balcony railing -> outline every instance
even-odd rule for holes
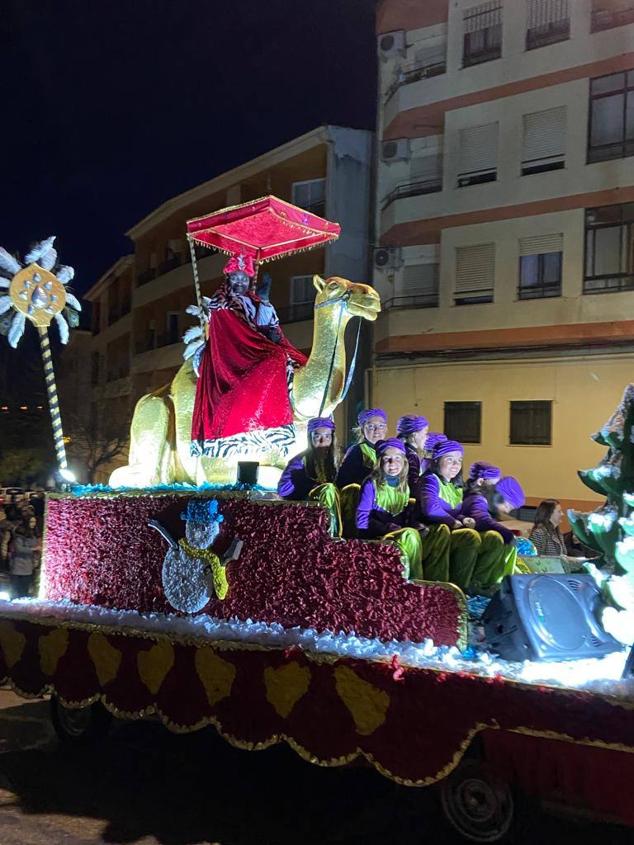
[[[172,256],[161,263],[158,268],[158,275],[164,274],[178,267],[183,263],[183,256],[178,254]]]
[[[603,276],[584,279],[583,292],[585,294],[607,293],[634,290],[634,274],[629,273],[623,274],[615,274],[607,276]]]
[[[113,367],[108,370],[106,378],[106,381],[109,382],[115,381],[119,379],[126,378],[129,374],[130,370],[128,364],[117,367]]]
[[[141,286],[153,280],[157,275],[157,268],[149,268],[137,274],[137,286]]]
[[[442,190],[442,179],[440,176],[399,185],[395,188],[383,199],[382,206],[383,211],[393,202],[398,199],[416,196],[438,192]]]
[[[131,308],[131,300],[126,300],[120,304],[111,306],[108,311],[108,325],[111,325],[129,313]]]
[[[534,49],[570,39],[570,18],[564,18],[559,20],[553,21],[527,29],[526,38],[526,50]]]
[[[407,295],[393,297],[383,302],[381,307],[385,310],[404,308],[426,308],[437,307],[439,303],[438,291],[435,292]]]
[[[181,343],[181,338],[180,334],[168,333],[155,334],[151,333],[144,338],[136,342],[135,347],[136,354],[140,354],[160,348],[166,347],[174,344]]]
[[[314,302],[312,302],[298,303],[290,306],[282,307],[277,309],[278,316],[281,324],[285,324],[313,319]]]
[[[626,25],[634,22],[634,2],[630,7],[618,10],[610,9],[596,9],[591,12],[591,32],[596,32],[612,28]]]
[[[557,297],[561,296],[561,281],[555,282],[543,282],[538,284],[528,285],[520,285],[518,288],[518,299],[525,300],[544,298]]]
[[[444,74],[446,71],[446,62],[443,58],[443,60],[431,63],[416,65],[410,68],[401,69],[396,80],[391,84],[386,93],[385,98],[386,104],[400,87],[428,78]]]

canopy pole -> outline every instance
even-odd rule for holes
[[[187,236],[190,252],[196,297],[198,308],[202,307],[202,297],[198,272],[196,255],[195,252],[195,247],[193,241],[189,235]]]

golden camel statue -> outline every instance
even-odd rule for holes
[[[142,397],[137,403],[131,425],[128,465],[115,469],[109,483],[114,487],[148,487],[179,482],[200,485],[206,483],[234,483],[238,458],[228,459],[192,456],[190,452],[192,417],[197,380],[191,360],[186,360],[170,384]],[[379,295],[371,286],[336,277],[325,280],[315,275],[313,281],[317,294],[315,301],[312,351],[306,365],[295,372],[291,390],[291,401],[298,433],[295,452],[300,451],[305,444],[305,425],[308,419],[318,415],[330,415],[341,400],[346,380],[345,329],[351,318],[356,317],[374,321],[381,309]],[[241,455],[240,460],[257,460],[261,465],[282,466],[288,457],[272,451],[266,454]]]

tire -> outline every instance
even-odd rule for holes
[[[58,738],[64,743],[77,746],[86,745],[99,740],[107,735],[113,718],[99,702],[85,708],[70,708],[63,705],[56,696],[52,696],[50,700],[52,722]]]
[[[514,828],[515,806],[513,793],[509,785],[488,771],[485,764],[473,759],[463,761],[450,775],[439,784],[441,806],[446,820],[455,831],[466,841],[481,843],[508,842]]]

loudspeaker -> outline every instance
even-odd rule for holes
[[[243,461],[238,462],[237,473],[237,480],[238,484],[253,485],[257,484],[258,478],[258,474],[259,462],[255,461]]]
[[[482,616],[488,648],[504,659],[513,661],[534,660],[568,660],[600,656],[622,649],[622,645],[602,629],[597,620],[596,609],[600,602],[600,592],[590,575],[536,575],[507,576]]]

